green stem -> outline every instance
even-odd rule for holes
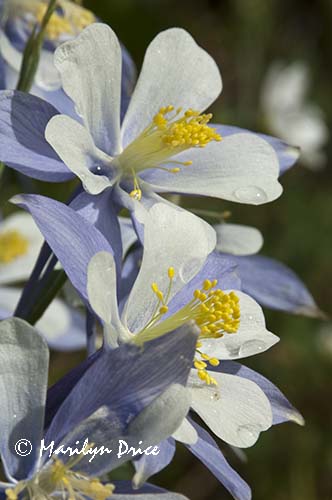
[[[53,271],[51,274],[49,279],[41,291],[39,295],[39,299],[26,319],[31,325],[35,325],[36,323],[42,316],[46,310],[58,293],[65,283],[67,279],[67,277],[64,271],[60,270],[61,271]]]
[[[0,162],[0,190],[1,188],[2,183],[2,179],[4,172],[5,168],[5,164],[2,162]]]
[[[40,58],[40,54],[46,30],[48,23],[56,8],[56,4],[57,0],[50,0],[49,4],[41,23],[39,31],[36,24],[27,43],[24,51],[23,56],[18,83],[16,89],[22,91],[29,92],[33,84],[36,72],[38,68]]]

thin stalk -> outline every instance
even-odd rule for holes
[[[21,64],[20,74],[16,90],[27,92],[29,92],[33,84],[36,72],[38,68],[40,58],[40,54],[47,26],[56,8],[57,0],[50,0],[49,4],[38,30],[37,24],[33,30],[26,45],[23,55],[22,66]]]
[[[36,323],[42,316],[50,304],[64,285],[67,279],[67,277],[64,271],[60,270],[61,271],[53,271],[43,289],[44,293],[41,293],[38,300],[29,315],[24,319],[32,325],[35,325]]]

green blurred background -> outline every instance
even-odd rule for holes
[[[222,95],[212,108],[215,121],[267,132],[259,108],[262,80],[271,62],[279,59],[289,62],[300,59],[308,64],[312,72],[311,100],[319,104],[324,111],[329,130],[332,122],[332,34],[332,0],[195,0],[87,0],[84,4],[111,25],[140,67],[147,44],[159,31],[169,27],[180,26],[188,30],[195,38],[216,60],[221,70],[224,86]],[[291,423],[276,427],[261,436],[256,446],[246,452],[248,460],[246,464],[226,449],[228,459],[252,487],[254,500],[332,500],[332,406],[331,402],[332,354],[332,323],[266,311],[267,322],[270,330],[280,336],[281,342],[267,353],[250,360],[247,364],[268,377],[278,385],[305,417],[306,425],[303,429]],[[265,240],[263,253],[281,260],[294,269],[306,283],[323,311],[332,316],[331,284],[332,280],[331,252],[332,234],[332,142],[325,147],[329,157],[325,169],[319,172],[313,172],[304,168],[301,163],[283,176],[284,194],[278,201],[262,207],[244,206],[212,200],[185,199],[185,206],[220,211],[229,210],[233,213],[230,221],[257,226],[263,233]],[[192,500],[229,499],[229,495],[207,470],[183,448],[179,447],[174,461],[168,469],[155,479],[156,483],[185,494]],[[59,373],[67,370],[79,360],[79,355],[53,354],[53,361]],[[66,200],[69,187],[39,185],[42,193]],[[17,192],[17,186],[11,185],[5,195]]]
[[[329,129],[332,122],[332,35],[332,2],[327,0],[200,0],[91,0],[84,3],[111,25],[130,52],[139,68],[147,45],[159,31],[169,27],[179,26],[188,30],[195,38],[216,60],[221,70],[224,87],[222,95],[212,108],[216,122],[236,125],[256,130],[265,131],[259,111],[262,80],[271,62],[280,59],[289,62],[299,59],[308,63],[312,72],[311,100],[322,106]],[[243,463],[229,452],[227,456],[235,467],[252,486],[254,500],[332,500],[332,323],[326,335],[320,334],[323,322],[274,312],[266,311],[268,327],[282,338],[278,346],[247,363],[276,382],[304,415],[307,424],[303,429],[291,423],[277,427],[261,435],[257,445],[247,451],[248,463]],[[285,192],[279,200],[263,207],[241,206],[210,199],[203,204],[196,199],[184,201],[188,207],[198,206],[214,210],[231,210],[232,221],[254,225],[263,232],[265,240],[263,252],[291,266],[307,284],[322,309],[328,314],[332,314],[331,286],[332,280],[331,252],[332,242],[332,147],[330,142],[327,147],[329,159],[325,169],[317,173],[303,168],[300,163],[281,179]],[[209,472],[187,452],[179,447],[175,462],[157,478],[158,483],[185,494],[192,500],[226,499],[230,497]]]

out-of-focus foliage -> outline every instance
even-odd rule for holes
[[[291,2],[280,0],[89,0],[84,4],[111,25],[140,66],[148,42],[161,30],[173,26],[181,26],[188,30],[215,59],[221,69],[224,85],[223,93],[212,109],[216,121],[269,133],[260,110],[260,98],[262,82],[271,63],[276,60],[290,61],[301,60],[308,64],[313,77],[309,99],[322,107],[330,131],[332,123],[332,4],[330,0],[295,0]],[[253,487],[254,500],[330,500],[332,496],[332,428],[331,384],[332,372],[332,326],[321,335],[322,321],[300,318],[276,312],[267,312],[268,328],[281,337],[281,342],[270,351],[250,361],[250,365],[275,382],[303,414],[306,420],[306,427],[299,428],[290,424],[278,427],[263,435],[257,445],[248,451],[248,463],[242,464],[232,451],[227,452],[240,473]],[[328,159],[325,169],[318,172],[311,172],[299,164],[282,178],[285,193],[278,201],[264,207],[244,206],[213,200],[184,199],[185,206],[218,211],[231,210],[232,221],[256,226],[263,232],[265,240],[263,253],[281,260],[296,271],[306,283],[321,308],[328,315],[332,316],[332,268],[331,264],[332,222],[332,142],[326,148]],[[228,499],[228,495],[207,470],[184,451],[179,448],[175,461],[158,479],[158,483],[183,493],[193,500]],[[18,177],[7,169],[6,192],[1,194],[2,199],[20,191],[37,192],[63,200],[69,196],[70,186],[51,186]],[[58,366],[59,376],[77,362],[77,355],[57,355],[52,359]],[[2,208],[6,214],[11,208],[7,203]]]

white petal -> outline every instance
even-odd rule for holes
[[[144,175],[144,179],[157,191],[186,193],[210,196],[236,202],[257,205],[271,201],[279,197],[282,192],[282,188],[278,181],[279,169],[278,158],[272,147],[264,140],[252,134],[240,133],[225,137],[221,142],[212,142],[204,148],[193,148],[174,157],[176,160],[185,161],[191,160],[194,164],[185,168],[181,168],[179,173],[172,175],[168,173],[154,170]]]
[[[96,23],[86,28],[75,40],[64,43],[56,50],[54,62],[60,73],[64,90],[76,105],[77,111],[90,131],[95,143],[98,148],[111,155],[118,153],[120,149],[120,110],[121,88],[121,74],[122,62],[121,49],[117,37],[108,25]]]
[[[82,183],[85,190],[91,194],[98,194],[108,187],[112,185],[111,180],[103,175],[96,175],[91,172],[89,168],[95,168],[106,163],[110,163],[111,159],[96,147],[91,136],[86,128],[68,116],[64,115],[55,115],[48,123],[45,132],[46,139],[54,149],[61,159],[74,174],[78,176]]]
[[[236,290],[235,292],[240,299],[240,310],[241,316],[239,330],[235,333],[229,334],[225,333],[223,337],[219,339],[211,339],[203,341],[203,346],[201,350],[208,355],[224,360],[229,359],[238,359],[254,355],[265,351],[277,343],[280,339],[265,328],[265,321],[264,314],[261,308],[254,299],[243,293]]]
[[[119,316],[116,291],[117,290],[116,277],[116,268],[113,256],[107,252],[100,252],[93,257],[90,262],[88,268],[87,291],[90,304],[95,312],[105,323],[105,328],[104,332],[107,340],[110,344],[114,345],[114,330],[119,334],[123,329]]]
[[[210,373],[216,380],[219,385],[207,385],[200,382],[194,369],[190,381],[192,388],[192,407],[204,421],[211,430],[220,438],[232,446],[243,448],[252,446],[258,439],[260,432],[268,429],[272,424],[272,413],[270,404],[264,393],[256,384],[249,380],[232,375],[220,373]]]
[[[18,257],[14,260],[8,263],[0,263],[0,284],[10,284],[19,281],[25,280],[30,276],[43,242],[43,238],[33,219],[29,214],[18,212],[8,217],[0,223],[0,234],[9,231],[17,231],[24,239],[28,241],[28,248],[26,254]]]
[[[168,269],[173,266],[175,272],[169,300],[192,278],[198,273],[204,263],[206,258],[215,247],[216,236],[214,230],[202,220],[187,211],[161,203],[156,203],[147,213],[144,223],[144,250],[141,268],[139,274],[129,297],[124,316],[125,321],[132,332],[139,332],[151,318],[157,304],[156,296],[151,289],[152,283],[156,282],[165,295],[169,286]]]
[[[263,245],[263,237],[260,231],[253,227],[236,224],[222,223],[224,224],[215,225],[214,228],[217,234],[217,242],[216,249],[221,252],[228,253],[235,255],[249,255],[258,253]]]
[[[142,69],[123,124],[123,145],[125,146],[133,140],[151,121],[154,115],[158,112],[159,108],[170,104],[185,109],[192,108],[199,111],[203,111],[217,98],[221,91],[222,85],[220,74],[216,64],[209,54],[197,45],[191,36],[184,29],[174,28],[160,33],[151,43],[146,52]]]
[[[195,429],[192,425],[188,420],[187,418],[182,421],[182,422],[179,428],[173,433],[172,437],[176,440],[183,443],[191,445],[196,443],[198,439],[197,431]]]

